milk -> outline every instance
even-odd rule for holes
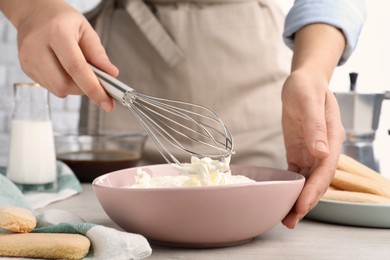
[[[9,152],[7,176],[8,178],[17,184],[46,184],[55,182],[56,178],[56,158],[52,125],[50,120],[42,121],[18,120],[12,120],[11,125],[10,148]]]

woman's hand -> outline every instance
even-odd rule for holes
[[[282,114],[282,124],[287,156],[288,169],[295,172],[300,173],[306,177],[306,183],[293,208],[283,221],[284,225],[290,228],[294,228],[298,221],[304,217],[317,203],[328,187],[335,173],[342,143],[344,139],[344,131],[341,120],[339,108],[335,97],[328,88],[332,74],[343,52],[345,45],[345,40],[341,31],[334,27],[324,24],[311,24],[301,29],[295,34],[292,70],[283,87],[282,94],[283,109]]]
[[[37,0],[33,1],[15,0],[0,0],[0,7],[16,28],[18,33],[18,42],[19,58],[22,69],[30,78],[46,88],[52,93],[61,98],[71,94],[85,94],[97,104],[107,111],[112,111],[114,107],[112,99],[104,90],[88,64],[92,64],[113,76],[117,76],[118,72],[117,68],[111,64],[97,34],[82,14],[78,12],[61,0]]]
[[[282,123],[287,155],[288,169],[306,176],[306,182],[300,195],[293,208],[283,221],[284,225],[290,228],[294,228],[298,221],[304,217],[317,203],[329,185],[335,173],[341,146],[344,139],[344,130],[341,122],[339,108],[335,96],[328,89],[328,83],[326,79],[314,74],[310,71],[296,71],[289,76],[284,85],[282,94],[283,106]]]

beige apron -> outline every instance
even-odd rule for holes
[[[233,164],[247,164],[282,168],[286,167],[284,146],[281,127],[281,89],[290,67],[291,53],[282,41],[282,35],[284,16],[274,1],[262,0],[232,0],[228,1],[208,0],[185,1],[181,0],[154,0],[146,3],[140,0],[109,0],[103,2],[87,16],[99,34],[111,60],[120,70],[119,79],[133,86],[138,92],[153,96],[192,102],[208,107],[219,115],[233,134],[236,153],[232,158]],[[114,113],[104,113],[84,97],[80,122],[80,127],[93,131],[130,131],[142,129],[129,110],[118,103]],[[149,139],[145,147],[144,164],[163,163],[163,159]],[[188,154],[184,160],[178,154],[180,161],[188,161]]]

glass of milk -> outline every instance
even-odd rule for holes
[[[35,83],[16,83],[14,86],[14,104],[11,122],[10,142],[7,172],[7,177],[12,181],[23,191],[46,191],[55,189],[57,180],[56,167],[56,160],[52,122],[50,118],[49,103],[49,95],[47,90]]]

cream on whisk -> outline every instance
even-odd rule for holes
[[[230,164],[230,157],[226,157],[223,161],[213,160],[208,157],[203,158],[191,157],[191,163],[185,163],[180,166],[175,164],[171,165],[182,174],[175,176],[160,176],[152,177],[140,168],[137,172],[134,184],[130,187],[135,188],[159,188],[182,187],[218,186],[223,185],[247,183],[255,182],[255,181],[244,176],[240,175],[232,175],[229,164]]]

